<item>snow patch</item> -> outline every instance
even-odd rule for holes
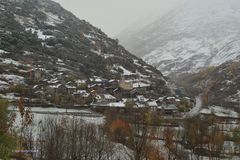
[[[105,54],[103,55],[104,59],[107,59],[113,57],[115,56],[112,54]]]
[[[28,25],[33,26],[35,23],[33,19],[29,17],[25,17],[17,15],[14,15],[16,21],[20,23],[23,27],[24,26]]]
[[[129,75],[133,75],[136,74],[128,70],[122,66],[116,65],[114,65],[113,68],[116,69],[121,69],[123,71],[123,75],[127,76]]]
[[[5,58],[7,59],[2,59],[2,62],[0,63],[5,64],[12,64],[16,66],[20,66],[22,64],[18,62],[9,58]]]
[[[24,51],[23,55],[26,56],[33,55],[35,53],[28,51]]]
[[[4,50],[0,49],[0,55],[5,54],[7,54],[10,53]]]
[[[51,26],[56,26],[56,24],[60,24],[63,23],[64,20],[60,19],[60,17],[59,16],[54,14],[50,12],[47,12],[44,10],[41,11],[45,13],[47,17],[47,21],[45,21],[45,23]]]
[[[0,91],[1,91],[5,90],[9,88],[9,84],[7,82],[0,80]]]
[[[0,73],[0,78],[3,79],[4,79],[10,83],[19,84],[24,84],[24,77],[16,75],[1,74]]]
[[[32,28],[26,28],[26,31],[30,31],[34,34],[36,32],[39,39],[44,40],[51,38],[54,38],[54,36],[49,35],[45,35],[42,33],[44,32],[38,29]]]
[[[7,93],[6,95],[0,94],[0,97],[8,100],[18,100],[21,98],[19,97],[18,97],[14,94],[16,93]]]
[[[97,50],[91,49],[90,51],[98,55],[99,55],[103,54],[101,53],[101,49]]]

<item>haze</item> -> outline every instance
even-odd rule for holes
[[[83,19],[89,22],[95,26],[102,29],[106,33],[110,36],[113,37],[117,35],[124,30],[130,26],[135,25],[133,24],[139,25],[143,25],[148,23],[161,16],[168,11],[172,9],[184,1],[185,0],[54,0],[60,3],[63,7],[67,9],[73,13],[81,19]]]

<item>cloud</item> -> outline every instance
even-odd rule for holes
[[[126,28],[135,23],[140,22],[146,23],[150,21],[158,16],[160,16],[180,3],[185,0],[54,0],[58,2],[65,8],[72,12],[81,19],[83,19],[100,28],[105,32],[111,36],[115,36]]]

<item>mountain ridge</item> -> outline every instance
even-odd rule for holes
[[[211,66],[216,66],[233,59],[240,55],[238,51],[240,47],[239,38],[240,32],[239,27],[240,5],[239,1],[233,0],[229,1],[223,0],[218,1],[214,0],[206,1],[197,1],[191,0],[173,11],[170,12],[158,20],[146,27],[135,32],[126,39],[120,37],[120,41],[138,56],[143,56],[143,59],[148,63],[156,67],[166,75],[176,72],[196,72],[203,68]]]

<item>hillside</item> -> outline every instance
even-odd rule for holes
[[[239,100],[240,94],[240,61],[238,60],[233,60],[235,61],[230,61],[223,64],[217,67],[210,67],[197,73],[191,74],[185,74],[181,76],[180,77],[176,83],[180,86],[184,87],[190,95],[197,95],[202,94],[204,102],[208,104],[217,105],[227,107],[232,107],[239,110],[240,98]]]
[[[240,15],[240,1],[236,0],[188,0],[186,3],[171,11],[161,18],[141,29],[137,30],[131,34],[124,34],[120,35],[119,39],[127,48],[138,56],[142,58],[148,63],[156,67],[166,75],[176,72],[182,73],[183,72],[196,72],[203,68],[211,66],[217,66],[227,61],[234,59],[240,55],[240,46],[239,39],[240,31],[239,27],[240,21],[239,17]]]
[[[166,82],[160,71],[147,64],[140,59],[128,52],[125,48],[118,44],[118,41],[110,38],[100,30],[84,20],[80,20],[71,13],[60,6],[59,4],[49,0],[0,0],[0,67],[1,91],[4,93],[18,90],[15,85],[22,85],[31,90],[31,87],[35,91],[45,93],[48,86],[53,86],[59,84],[69,84],[75,82],[88,81],[93,78],[96,79],[101,78],[104,82],[112,79],[119,80],[125,76],[135,75],[139,78],[144,79],[150,78],[152,82],[156,83],[158,87],[154,88],[157,94],[164,94],[169,92]]]

